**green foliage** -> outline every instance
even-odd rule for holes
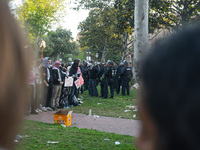
[[[115,0],[115,6],[114,4],[117,14],[117,21],[118,21],[116,25],[118,30],[120,31],[118,32],[126,32],[130,34],[132,31],[133,33],[134,25],[134,6],[135,0]]]
[[[74,57],[78,55],[80,50],[79,49],[78,44],[75,44],[77,43],[73,41],[72,32],[69,30],[59,28],[55,31],[52,31],[48,32],[48,34],[44,38],[47,44],[47,46],[44,50],[45,55],[47,56],[54,57],[56,59],[62,58],[64,61],[68,61],[68,58],[74,56]]]
[[[200,8],[200,1],[194,0],[183,0],[179,1],[175,0],[163,0],[159,1],[155,0],[150,0],[150,6],[152,9],[155,16],[159,16],[159,20],[157,21],[160,27],[169,27],[175,29],[180,29],[184,26],[189,23],[194,23],[198,21],[200,13],[199,14]]]
[[[149,32],[152,33],[157,29],[162,28],[168,28],[179,29],[188,24],[188,23],[192,23],[193,24],[199,21],[200,11],[200,1],[196,0],[149,0]],[[91,0],[80,0],[80,1],[76,3],[78,4],[77,8],[81,7],[87,9],[101,8],[110,7],[114,6],[116,10],[117,17],[116,28],[117,26],[117,31],[122,33],[125,32],[129,33],[133,32],[134,24],[134,6],[135,0],[115,0],[112,4],[110,0],[99,1]]]
[[[51,27],[53,21],[58,21],[58,18],[62,18],[64,6],[64,0],[23,0],[23,4],[16,9],[16,13],[19,21],[23,23],[22,24],[28,32],[31,39],[33,43],[38,42],[38,35],[39,37],[45,34]]]
[[[84,21],[80,23],[79,27],[81,36],[79,40],[80,45],[82,49],[89,48],[89,50],[93,56],[98,52],[100,57],[102,57],[102,55],[105,51],[105,55],[106,55],[110,52],[118,50],[119,51],[115,52],[119,54],[120,49],[122,46],[122,37],[118,34],[116,32],[116,25],[115,27],[116,19],[116,13],[114,8],[106,8],[102,10],[97,8],[92,10],[91,10],[88,17]],[[116,54],[112,56],[115,58]]]
[[[47,44],[47,48],[44,50],[46,51],[48,56],[55,57],[59,55],[63,56],[63,55],[67,54],[71,54],[76,49],[76,45],[74,41],[73,43],[72,32],[70,30],[62,29],[60,28],[55,31],[51,31],[45,36],[45,40]]]
[[[97,131],[95,130],[81,129],[74,127],[69,127],[65,128],[60,125],[48,124],[32,121],[26,121],[23,128],[21,130],[20,135],[25,136],[23,135],[27,135],[30,137],[26,137],[18,143],[17,144],[17,150],[51,150],[85,150],[94,149],[98,150],[102,149],[109,150],[115,149],[116,150],[135,150],[134,146],[134,142],[135,138],[131,136],[114,134],[115,133],[109,133]],[[49,141],[58,141],[58,143],[56,144],[46,143]],[[118,141],[122,144],[118,145],[115,145],[115,141]],[[110,139],[109,141],[103,140],[105,139]]]

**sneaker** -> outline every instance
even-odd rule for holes
[[[80,101],[78,102],[81,104],[84,102]]]
[[[44,107],[42,107],[42,111],[45,112],[47,112],[47,109]]]
[[[45,108],[49,111],[53,111],[54,110],[49,107],[47,107]]]

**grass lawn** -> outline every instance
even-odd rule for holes
[[[78,113],[88,114],[90,108],[92,111],[92,115],[96,115],[113,117],[120,118],[134,119],[138,119],[138,117],[134,118],[133,117],[134,114],[136,114],[136,112],[132,110],[128,112],[123,112],[126,110],[131,110],[126,107],[126,106],[135,105],[136,101],[135,99],[136,97],[136,90],[130,90],[130,95],[128,96],[123,96],[120,94],[116,94],[116,92],[115,91],[114,99],[103,99],[100,97],[93,97],[89,96],[88,91],[84,91],[84,93],[83,94],[79,94],[79,98],[82,98],[84,103],[79,106],[70,108],[73,109],[73,112]],[[98,85],[98,90],[100,94],[100,91],[99,87]]]
[[[125,135],[120,135],[112,133],[100,132],[100,131],[84,129],[80,129],[75,127],[69,127],[65,128],[60,125],[47,124],[39,122],[31,121],[25,121],[25,125],[24,126],[21,130],[19,134],[22,136],[28,135],[25,137],[18,143],[17,144],[17,150],[67,150],[65,149],[72,150],[87,150],[91,149],[112,150],[135,150],[134,145],[134,137]],[[58,141],[58,143],[54,144],[50,143],[46,143],[49,141]],[[120,145],[115,145],[116,141],[120,142]],[[109,140],[103,140],[105,139],[111,139]]]

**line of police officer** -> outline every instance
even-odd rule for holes
[[[118,65],[109,60],[108,60],[106,64],[101,63],[97,65],[95,65],[94,61],[90,61],[90,63],[84,62],[82,63],[80,67],[84,81],[84,91],[87,90],[89,90],[89,95],[98,97],[99,96],[97,88],[98,83],[100,82],[101,91],[100,96],[103,98],[108,98],[108,85],[110,88],[110,94],[111,94],[110,98],[114,98],[114,89],[116,89],[116,93],[119,94],[120,92],[120,87],[122,87],[121,95],[128,95],[130,94],[129,89],[129,82],[130,82],[133,75],[131,66],[129,66],[127,61],[123,61]],[[81,91],[83,92],[83,88]]]

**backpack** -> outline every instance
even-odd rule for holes
[[[78,100],[75,95],[72,97],[72,103],[75,107],[76,106],[79,104]]]

